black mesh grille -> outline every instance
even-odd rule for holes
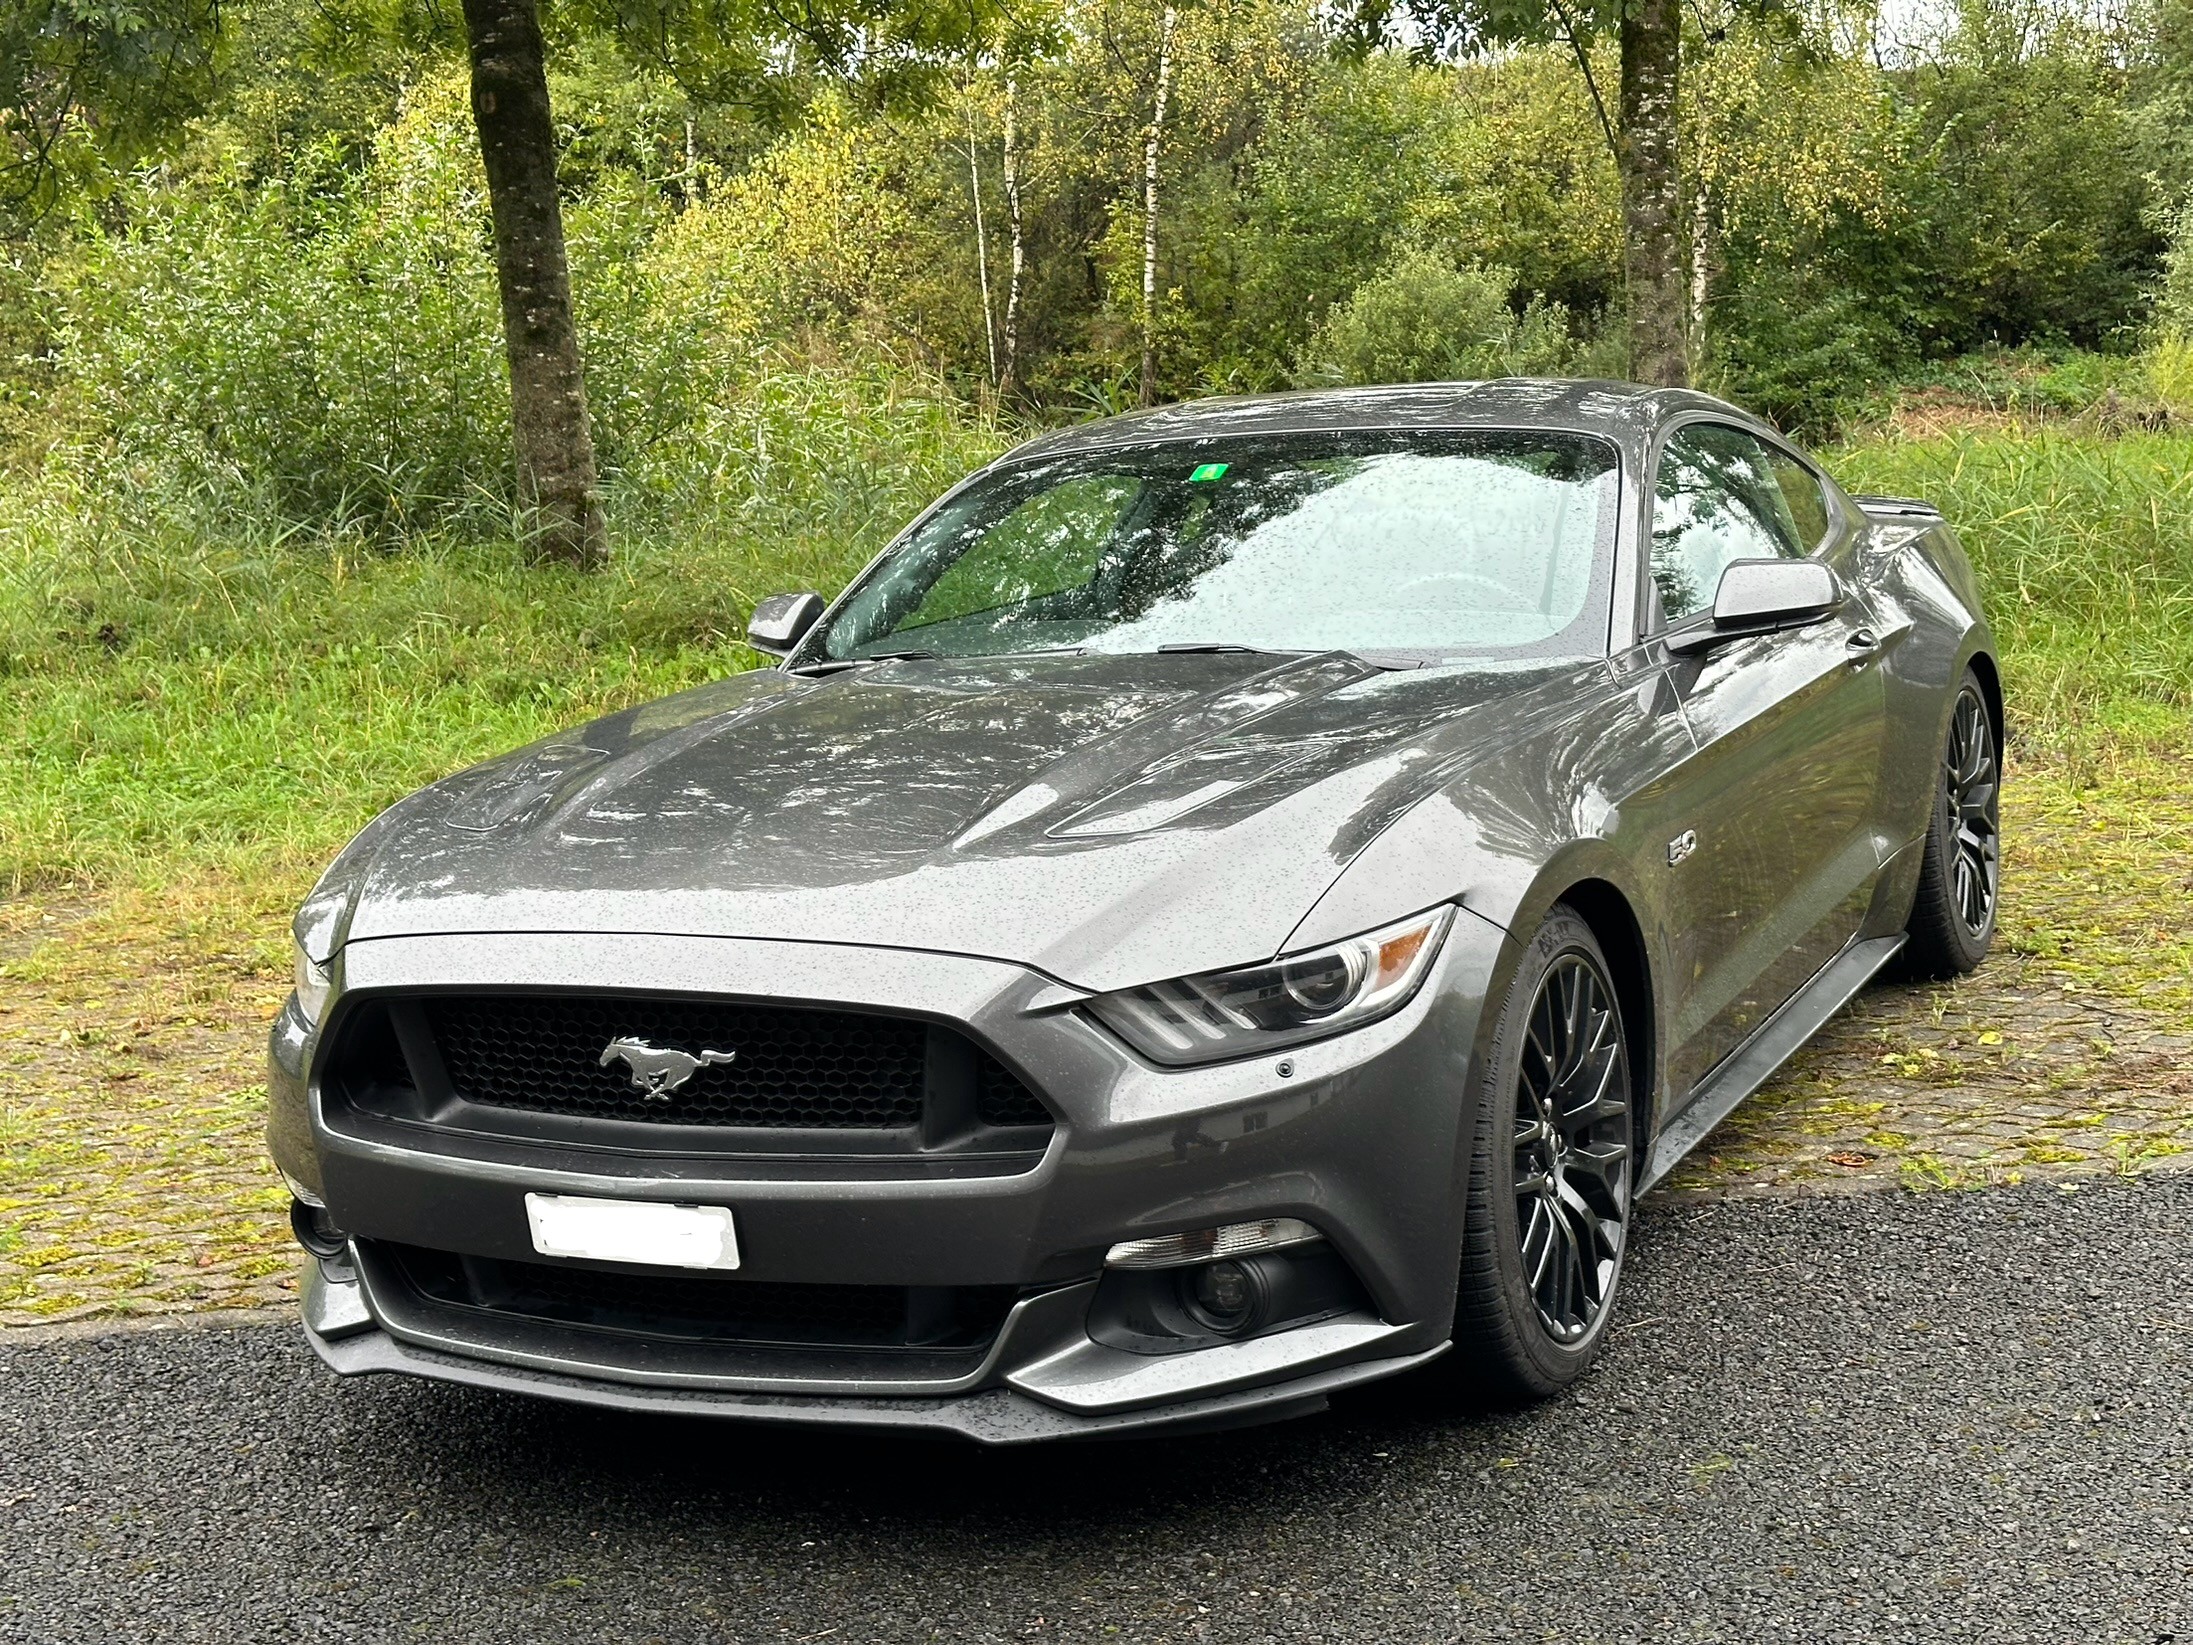
[[[410,1285],[434,1300],[584,1328],[780,1347],[960,1348],[984,1345],[995,1335],[1016,1294],[1011,1287],[910,1288],[901,1286],[765,1282],[721,1274],[635,1274],[587,1267],[468,1258],[413,1247],[381,1246],[398,1261]]]
[[[477,1105],[553,1115],[671,1125],[848,1130],[903,1130],[921,1125],[929,1090],[931,1035],[941,1034],[963,1049],[944,1063],[964,1082],[967,1050],[973,1049],[976,1112],[983,1126],[1048,1126],[1052,1117],[1033,1093],[992,1057],[943,1030],[907,1018],[718,1001],[591,995],[450,995],[429,997],[420,1002],[455,1094]],[[670,1074],[649,1090],[635,1082],[652,1068]]]
[[[906,1019],[708,1002],[586,997],[507,996],[430,999],[427,1012],[454,1088],[471,1102],[548,1113],[660,1123],[733,1126],[885,1129],[917,1124],[922,1116],[926,1028]],[[635,1070],[618,1057],[603,1066],[606,1045],[620,1038],[687,1053],[728,1052],[731,1061],[699,1065],[678,1088],[651,1095],[634,1085]]]
[[[978,1055],[977,1114],[984,1125],[1004,1127],[1050,1124],[1050,1114],[1029,1089],[994,1059],[986,1055]]]

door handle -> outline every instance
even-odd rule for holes
[[[1870,629],[1860,628],[1851,633],[1846,640],[1847,661],[1854,667],[1862,667],[1874,660],[1880,652],[1880,640]]]

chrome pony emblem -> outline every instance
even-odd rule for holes
[[[597,1062],[604,1068],[621,1059],[630,1071],[631,1083],[650,1100],[668,1101],[671,1094],[686,1084],[703,1065],[729,1064],[735,1059],[736,1051],[704,1050],[696,1054],[674,1047],[658,1046],[642,1038],[622,1037],[608,1043]]]

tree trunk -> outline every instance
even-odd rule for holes
[[[998,384],[1000,376],[999,346],[987,259],[987,243],[981,191],[976,124],[971,82],[967,98],[968,131],[967,136],[971,193],[977,256],[979,291],[983,315],[988,369],[993,388]]]
[[[1010,76],[1006,79],[1003,121],[1003,186],[1009,218],[1010,252],[1008,287],[1003,321],[1002,360],[997,381],[1000,401],[1009,400],[1018,387],[1019,322],[1025,255],[1016,119],[1017,84]]]
[[[557,178],[557,153],[544,68],[544,46],[534,0],[463,0],[471,64],[472,103],[488,185],[510,381],[518,494],[533,546],[543,557],[591,567],[607,559],[607,544],[573,313]]]
[[[1156,352],[1159,155],[1171,84],[1173,37],[1177,10],[1168,4],[1161,14],[1157,78],[1152,118],[1146,130],[1144,148],[1144,221],[1142,287],[1142,349],[1139,390],[1140,404],[1146,408],[1156,403]]]
[[[1707,317],[1712,292],[1713,250],[1711,204],[1702,181],[1694,186],[1689,212],[1688,239],[1688,284],[1686,322],[1686,347],[1693,374],[1704,357]]]
[[[1687,273],[1677,162],[1677,112],[1682,16],[1680,0],[1638,0],[1620,24],[1621,89],[1620,166],[1625,212],[1625,257],[1631,376],[1639,382],[1668,387],[1687,386]]]

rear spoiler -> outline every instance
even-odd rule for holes
[[[1866,514],[1879,517],[1932,520],[1943,518],[1937,506],[1923,500],[1873,495],[1856,495],[1851,500]]]

